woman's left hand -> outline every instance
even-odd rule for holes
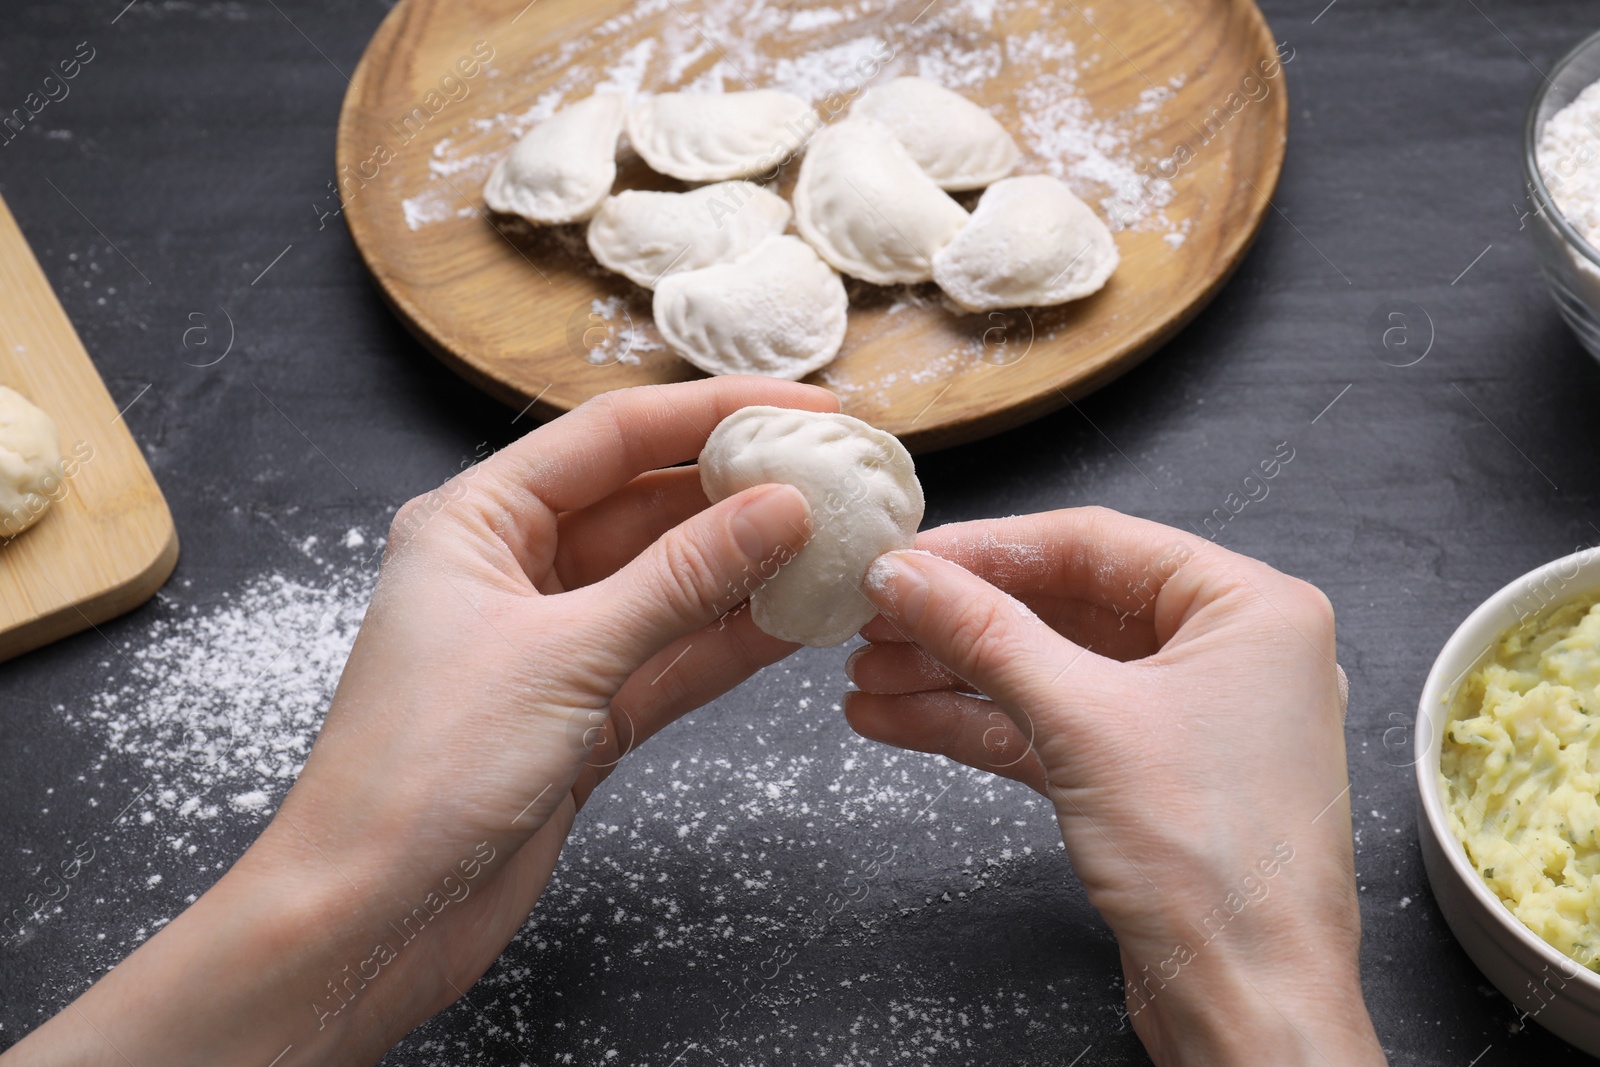
[[[722,417],[755,403],[833,412],[838,400],[825,390],[761,378],[719,379],[606,394],[539,429],[396,514],[375,594],[320,735],[298,781],[260,838],[217,886],[70,1007],[6,1056],[78,1056],[84,1062],[162,1064],[374,1062],[405,1033],[459,997],[490,965],[526,919],[548,880],[577,810],[620,758],[657,731],[795,648],[758,632],[747,613],[725,614],[808,537],[806,500],[790,486],[762,486],[708,507],[691,461]]]

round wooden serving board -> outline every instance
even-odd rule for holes
[[[341,115],[337,148],[341,202],[357,246],[401,319],[440,358],[493,395],[547,419],[607,389],[696,378],[701,373],[663,347],[652,323],[649,293],[598,267],[586,249],[582,226],[536,229],[486,214],[480,188],[495,160],[541,118],[597,89],[717,91],[776,85],[809,97],[826,119],[843,114],[863,85],[908,73],[938,80],[994,111],[1024,149],[1020,173],[1056,173],[1107,219],[1128,220],[1116,235],[1122,263],[1103,292],[1063,307],[957,315],[932,285],[887,289],[849,280],[851,323],[838,361],[808,379],[838,392],[845,411],[898,435],[916,452],[946,447],[1019,425],[1094,390],[1150,354],[1208,302],[1240,260],[1261,224],[1282,165],[1287,109],[1283,70],[1269,28],[1251,0],[1122,0],[1081,8],[1070,0],[838,0],[840,6],[736,0],[404,0],[384,20],[357,69]],[[686,188],[651,172],[624,146],[616,188]],[[789,164],[773,185],[787,197],[798,165]]]

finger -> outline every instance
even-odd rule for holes
[[[1020,597],[1054,630],[1079,645],[1109,659],[1125,662],[1146,657],[1158,650],[1159,646],[1152,621],[1127,615],[1100,605],[1076,599],[1040,598],[1039,604],[1031,604],[1028,597]]]
[[[845,671],[851,682],[863,691],[881,694],[905,694],[968,687],[967,683],[915,644],[903,642],[864,645],[852,652],[845,663]]]
[[[1104,671],[1114,664],[1054,633],[1022,604],[954,563],[915,550],[882,554],[869,568],[862,588],[884,616],[943,665],[1011,709],[1055,701],[1060,692],[1051,692],[1056,680],[1070,668],[1076,671],[1075,685],[1094,685]]]
[[[1044,770],[1025,733],[991,701],[947,691],[897,695],[851,692],[845,696],[846,721],[862,736],[901,748],[942,755],[973,768],[986,771],[1021,782],[1044,794],[1047,784]]]
[[[670,723],[739,685],[755,672],[793,652],[798,646],[767,635],[756,627],[748,610],[740,610],[697,632],[669,644],[635,671],[613,699],[609,716],[599,716],[594,722],[593,745],[574,789],[581,802],[622,759]]]
[[[1161,592],[1177,574],[1215,574],[1245,559],[1195,535],[1102,508],[1080,508],[1012,518],[953,524],[922,533],[917,539],[916,547],[955,562],[999,588],[1016,593],[1027,591],[1099,606],[1120,620],[1155,620]]]
[[[1015,596],[1055,631],[1077,644],[1108,658],[1126,662],[1151,655],[1159,648],[1152,620],[1134,617],[1084,601],[1047,596],[1021,587],[1001,588]],[[879,615],[861,630],[862,637],[876,644],[904,643],[907,637]]]
[[[536,430],[483,462],[476,484],[493,486],[515,511],[518,496],[525,494],[558,512],[577,510],[605,497],[641,473],[695,459],[718,422],[735,411],[751,405],[770,405],[829,412],[838,410],[838,397],[825,389],[762,377],[723,376],[679,384],[646,386],[605,393]]]
[[[672,642],[706,626],[739,603],[797,552],[809,535],[809,508],[803,495],[790,485],[765,485],[742,492],[703,511],[669,531],[620,571],[582,591],[596,639],[617,657],[618,666],[630,673]]]
[[[709,506],[695,465],[646,472],[605,498],[585,508],[563,514],[558,521],[558,541],[553,567],[563,589],[569,590],[583,587],[610,575],[647,548],[664,533]]]

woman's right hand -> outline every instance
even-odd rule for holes
[[[847,669],[860,690],[847,697],[847,718],[862,735],[1020,780],[1051,799],[1073,867],[1120,942],[1129,1020],[1157,1064],[1377,1064],[1385,1062],[1362,1001],[1358,961],[1360,936],[1343,735],[1344,679],[1335,662],[1334,616],[1317,588],[1186,533],[1100,508],[946,526],[920,535],[916,552],[889,553],[868,572],[867,592],[881,610]]]

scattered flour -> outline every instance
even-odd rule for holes
[[[630,95],[638,92],[651,59],[659,43],[654,38],[646,38],[625,52],[621,58],[607,69],[605,78],[594,85],[594,92],[610,91]]]
[[[857,1067],[896,1061],[948,1065],[990,1061],[999,1053],[1045,1063],[1065,1039],[1111,1024],[1120,994],[1115,982],[1063,981],[1052,956],[1024,975],[1009,964],[986,978],[986,994],[904,962],[961,940],[970,922],[1011,923],[1012,908],[1047,891],[1063,921],[1086,922],[1047,802],[1019,786],[938,759],[879,746],[851,733],[831,696],[844,686],[835,651],[806,650],[758,675],[740,697],[696,711],[633,754],[591,799],[569,838],[556,874],[527,924],[465,1002],[410,1037],[384,1062],[396,1064],[591,1063],[769,1065],[815,1062]],[[56,708],[68,724],[99,739],[104,754],[86,773],[107,783],[107,833],[95,843],[103,868],[86,871],[38,946],[62,962],[47,978],[45,1007],[58,1006],[165,924],[221,874],[286,792],[310,749],[370,596],[375,569],[360,551],[341,561],[327,546],[355,540],[348,533],[298,539],[309,567],[262,576],[209,606],[183,605],[181,588],[164,594],[159,616],[106,661],[109,682],[85,709]],[[640,1031],[637,1013],[671,1022]]]
[[[300,771],[362,619],[371,590],[372,576],[361,570],[339,571],[330,563],[316,581],[277,574],[260,577],[209,611],[178,610],[154,621],[141,647],[104,662],[115,680],[84,709],[56,708],[69,722],[102,735],[110,758],[136,761],[147,777],[127,804],[123,818],[152,815],[166,823],[216,819],[225,803],[239,811],[263,811],[275,805]],[[315,537],[300,546],[309,557],[316,549]]]
[[[1129,128],[1095,117],[1087,99],[1073,90],[1074,72],[1069,69],[1041,76],[1019,91],[1021,134],[1034,155],[1044,160],[1044,170],[1080,190],[1086,184],[1106,191],[1097,200],[1113,231],[1134,228],[1153,219],[1159,229],[1171,231],[1173,226],[1160,211],[1176,196],[1170,181],[1141,174],[1131,152],[1133,136]]]
[[[540,1053],[532,1062],[593,1063],[620,1045],[631,1063],[781,1065],[816,1063],[854,1067],[900,1062],[934,1065],[1051,1061],[1046,1045],[1112,1019],[1117,987],[1067,990],[1044,979],[996,969],[989,994],[973,1000],[969,983],[950,983],[906,965],[918,951],[959,938],[992,892],[1031,894],[1042,884],[1068,885],[1067,863],[1047,804],[1034,794],[973,770],[870,743],[852,734],[825,693],[842,685],[834,651],[805,650],[755,679],[734,708],[718,703],[691,715],[629,758],[580,815],[549,890],[504,957],[472,990],[472,1012],[415,1034],[413,1048],[438,1060],[477,1063],[510,1053],[503,1040]],[[647,987],[619,1010],[582,991],[615,988],[622,974]],[[635,1016],[665,1021],[655,993],[671,988],[680,1000],[670,1023],[640,1034]],[[814,918],[826,901],[839,909],[819,925]]]
[[[664,346],[652,328],[647,334],[645,326],[650,323],[649,310],[635,308],[627,296],[613,295],[592,300],[589,318],[590,328],[583,333],[583,358],[592,365],[601,366],[613,364],[639,365],[642,354],[663,350]]]
[[[772,64],[767,80],[772,87],[782,89],[809,100],[817,100],[839,90],[841,86],[860,83],[860,77],[855,73],[858,63],[873,63],[873,57],[886,53],[890,46],[886,41],[869,33],[830,47],[823,47],[797,57],[781,57]]]
[[[230,803],[234,808],[243,811],[262,811],[268,807],[269,801],[268,794],[262,790],[252,790],[248,792],[237,794],[231,798]]]
[[[830,26],[842,21],[846,18],[845,13],[836,9],[822,8],[813,8],[796,11],[790,19],[787,28],[791,33],[802,33]]]
[[[941,0],[910,20],[892,0],[866,0],[810,6],[749,4],[741,0],[705,0],[687,14],[669,0],[638,0],[633,7],[553,49],[524,68],[490,67],[491,85],[539,75],[549,87],[530,104],[469,120],[470,137],[457,130],[433,145],[428,185],[401,202],[406,222],[413,230],[462,215],[458,190],[476,190],[506,146],[564,104],[598,90],[719,92],[758,87],[778,87],[819,102],[837,94],[852,96],[867,81],[914,73],[966,93],[979,93],[1002,72],[1017,89],[993,109],[1024,146],[1023,172],[1047,172],[1064,180],[1111,219],[1113,228],[1182,233],[1164,212],[1176,193],[1169,181],[1143,176],[1147,133],[1161,123],[1160,111],[1184,88],[1183,74],[1143,91],[1137,104],[1121,115],[1098,114],[1077,86],[1077,49],[1064,21],[1010,37],[997,30],[1037,7],[1036,0]]]
[[[435,190],[402,200],[401,204],[406,224],[409,230],[415,231],[427,225],[454,217],[456,213],[448,199]]]

